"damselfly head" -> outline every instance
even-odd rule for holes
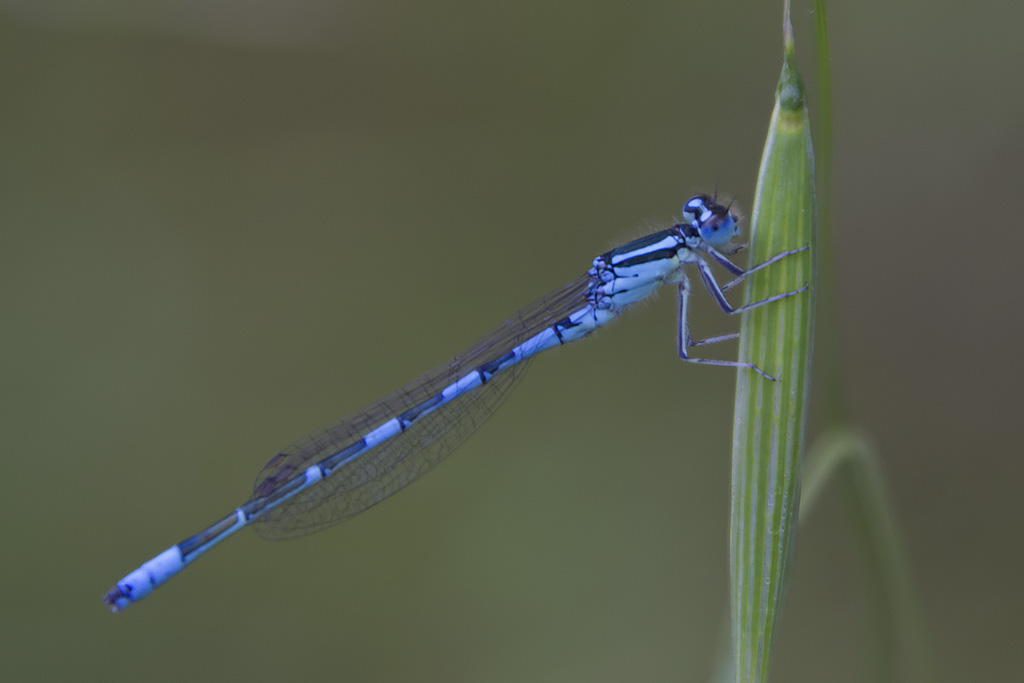
[[[697,230],[703,240],[713,247],[721,247],[728,243],[739,232],[738,219],[735,213],[730,210],[730,206],[726,206],[719,203],[712,197],[703,194],[694,196],[683,205],[683,218]]]

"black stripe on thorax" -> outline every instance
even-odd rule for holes
[[[669,229],[652,234],[638,239],[616,248],[602,255],[610,264],[614,257],[640,249],[657,243],[672,235],[673,230]]]
[[[678,247],[674,247],[647,252],[631,258],[620,261],[614,264],[614,269],[622,268],[626,268],[660,260],[675,258],[678,252]]]

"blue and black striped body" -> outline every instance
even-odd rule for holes
[[[701,253],[709,248],[700,228],[717,220],[735,227],[733,215],[706,196],[686,204],[694,220],[636,240],[599,256],[585,275],[527,307],[451,361],[350,418],[343,419],[274,456],[259,473],[251,499],[214,525],[166,550],[119,581],[104,600],[116,612],[148,595],[204,552],[243,527],[252,523],[263,538],[278,539],[310,533],[355,515],[403,488],[443,459],[485,420],[510,390],[530,358],[547,349],[575,341],[613,320],[627,307],[648,297],[663,284],[684,281],[683,265],[702,261]]]

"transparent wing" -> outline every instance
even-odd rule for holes
[[[356,515],[408,485],[450,454],[494,412],[524,372],[528,361],[510,367],[482,385],[425,416],[402,433],[354,459],[352,463],[258,518],[255,527],[262,539],[273,540],[296,537],[317,531]],[[350,446],[379,425],[434,396],[445,387],[481,365],[505,355],[512,348],[587,304],[586,296],[590,280],[585,275],[528,306],[455,358],[350,418],[343,419],[278,453],[264,466],[255,482],[253,499],[261,497],[304,472],[305,468]]]

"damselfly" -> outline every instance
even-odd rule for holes
[[[694,346],[736,338],[736,333],[698,341],[691,339],[686,323],[690,285],[683,266],[694,265],[705,287],[725,313],[736,314],[801,293],[806,287],[735,308],[727,301],[724,291],[751,273],[808,248],[786,251],[746,271],[731,262],[723,250],[738,232],[737,216],[710,196],[698,195],[685,202],[682,221],[665,230],[638,239],[595,258],[589,272],[517,313],[462,354],[350,418],[342,419],[273,456],[258,474],[251,499],[223,519],[161,553],[121,579],[103,600],[115,613],[140,600],[226,537],[252,523],[263,539],[282,539],[310,533],[350,518],[402,489],[445,458],[495,410],[521,375],[529,359],[544,350],[580,339],[666,284],[677,284],[679,296],[678,353],[683,361],[748,369],[774,380],[751,363],[690,357],[688,350]],[[722,288],[715,280],[708,259],[721,265],[737,278]]]

